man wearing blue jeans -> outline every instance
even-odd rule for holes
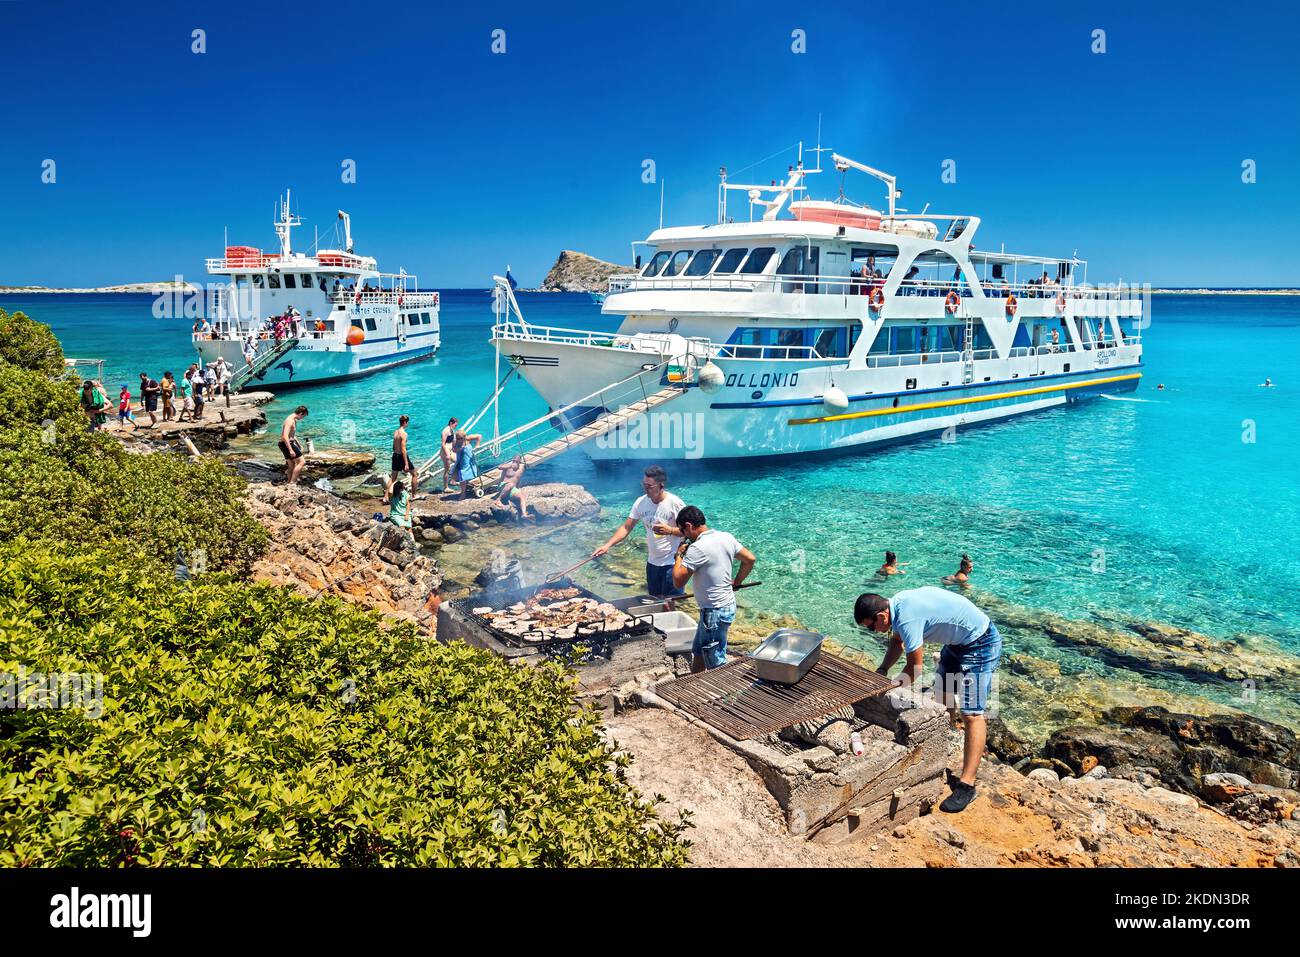
[[[949,781],[953,791],[941,804],[939,809],[953,814],[962,811],[976,797],[976,773],[984,751],[986,736],[985,715],[994,675],[1000,661],[1001,637],[988,615],[963,596],[932,586],[899,591],[891,600],[870,592],[857,597],[853,617],[859,626],[892,636],[878,673],[884,675],[900,656],[907,656],[900,683],[906,687],[919,683],[923,664],[923,646],[926,641],[943,645],[935,678],[935,691],[947,708],[961,712],[965,735],[961,776]]]
[[[692,673],[719,667],[726,663],[727,634],[736,614],[735,590],[752,571],[757,558],[729,533],[708,528],[703,512],[697,506],[684,506],[677,515],[677,526],[684,539],[675,556],[673,571],[673,585],[680,590],[694,576],[695,581],[694,594],[701,613],[693,646]],[[733,564],[739,560],[739,570],[733,578]]]

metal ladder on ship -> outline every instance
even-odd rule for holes
[[[973,355],[973,342],[974,318],[968,306],[963,298],[964,317],[965,321],[963,341],[963,385],[972,384],[974,376]]]
[[[231,377],[231,391],[238,391],[253,378],[260,378],[273,363],[291,350],[298,342],[298,337],[291,337],[283,340],[270,349],[254,357],[254,361],[240,369]]]
[[[520,456],[525,467],[531,468],[611,432],[685,394],[691,375],[690,371],[680,381],[651,392],[645,387],[647,377],[666,381],[668,365],[683,365],[689,370],[694,369],[690,360],[666,359],[521,426],[484,442],[480,449],[496,458],[500,463],[483,470],[474,482],[481,492],[500,483],[506,451]],[[594,399],[605,411],[576,428],[566,431],[561,424],[573,409],[590,408]],[[514,372],[513,368],[500,382],[493,395],[461,430],[468,433],[499,397],[506,383]],[[419,467],[422,481],[440,480],[443,473],[440,455],[430,458]],[[560,434],[554,438],[529,434],[544,426]],[[632,397],[633,402],[617,407],[611,407],[615,401]]]

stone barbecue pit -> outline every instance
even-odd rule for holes
[[[700,728],[745,759],[783,809],[790,833],[825,842],[837,842],[874,834],[928,812],[945,792],[944,772],[957,740],[951,731],[946,710],[932,699],[900,690],[879,691],[861,700],[775,731],[739,740],[670,700],[673,682],[664,682],[653,688],[644,688],[635,696],[641,704],[664,708]],[[864,753],[855,755],[850,745],[853,732],[860,734]]]

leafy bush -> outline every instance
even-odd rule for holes
[[[64,355],[60,344],[48,326],[34,321],[21,312],[9,313],[0,308],[0,361],[50,376],[61,375],[64,371]]]
[[[0,865],[676,865],[685,860],[680,824],[665,821],[625,782],[624,763],[600,738],[598,713],[574,709],[572,678],[557,666],[518,668],[466,645],[444,646],[338,599],[307,601],[287,591],[211,575],[190,584],[148,574],[128,558],[103,550],[73,555],[20,541],[0,547],[0,673],[29,670],[103,674],[103,714],[98,719],[76,709],[0,711]]]
[[[173,454],[136,455],[126,452],[113,437],[89,434],[75,381],[52,377],[40,361],[48,350],[38,347],[50,331],[19,313],[9,316],[0,311],[0,327],[26,346],[0,348],[0,538],[23,536],[37,540],[96,543],[115,540],[161,570],[169,568],[178,548],[190,557],[198,552],[207,568],[245,572],[266,547],[266,533],[241,504],[244,481],[213,460],[195,463]],[[58,370],[62,375],[62,353],[54,339]],[[32,368],[15,364],[14,358],[35,364]]]

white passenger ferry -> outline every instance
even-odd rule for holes
[[[361,376],[435,355],[440,345],[439,293],[418,291],[416,277],[402,270],[395,274],[379,272],[375,258],[354,253],[348,214],[339,211],[344,249],[317,249],[313,255],[293,252],[290,231],[302,221],[291,213],[288,193],[279,203],[279,217],[275,227],[281,246],[277,254],[249,246],[226,246],[224,257],[207,260],[207,273],[228,278],[225,286],[211,291],[210,321],[193,332],[194,343],[204,364],[222,355],[235,371],[235,386],[276,389]]]
[[[1102,394],[1132,391],[1141,379],[1144,297],[1132,287],[1088,285],[1084,260],[977,251],[978,216],[901,211],[895,177],[834,153],[841,191],[831,201],[808,198],[805,179],[822,170],[791,166],[784,181],[769,186],[729,183],[723,168],[716,224],[656,229],[647,239],[648,261],[636,256],[637,272],[612,278],[602,312],[623,318],[614,334],[539,327],[509,315],[494,326],[493,345],[549,404],[562,428],[580,432],[607,412],[677,382],[682,395],[639,418],[661,420],[658,431],[632,419],[583,446],[593,458],[727,458],[802,453],[892,441],[1062,405]],[[854,170],[884,182],[887,198],[880,211],[844,196],[844,176]],[[736,223],[727,217],[726,200],[733,189],[747,194],[750,221]]]

